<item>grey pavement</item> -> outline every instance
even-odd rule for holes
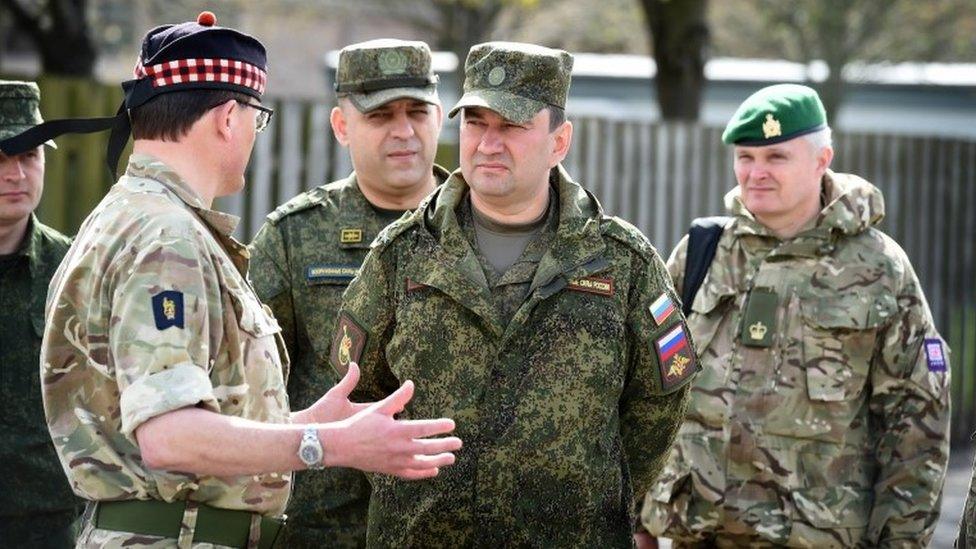
[[[949,469],[943,494],[942,511],[930,547],[934,549],[951,549],[953,546],[972,475],[972,469],[975,447],[953,448],[950,457]],[[670,549],[671,545],[670,540],[662,539],[659,547]]]

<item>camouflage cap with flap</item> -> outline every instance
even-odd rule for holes
[[[451,118],[461,109],[467,107],[483,107],[493,110],[512,122],[523,123],[529,120],[545,106],[553,106],[565,109],[570,85],[573,62],[573,56],[565,51],[531,44],[507,42],[490,42],[473,46],[468,54],[465,67],[464,94],[450,112]]]
[[[396,99],[411,98],[433,104],[439,103],[436,87],[438,79],[432,70],[430,48],[426,43],[419,41],[408,41],[392,39],[378,39],[347,46],[340,51],[336,77],[335,88],[338,96],[349,98],[359,111],[368,112]]]
[[[751,95],[739,106],[726,127],[722,137],[723,143],[747,146],[764,146],[782,142],[826,128],[827,124],[825,109],[816,91],[809,87],[795,84],[779,84],[763,88]]]
[[[43,122],[39,107],[40,101],[40,92],[36,83],[32,82],[0,80],[0,140],[15,136]],[[56,146],[53,141],[49,140],[44,143],[56,149]]]

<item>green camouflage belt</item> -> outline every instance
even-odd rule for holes
[[[155,500],[131,500],[112,502],[96,502],[94,523],[97,528],[108,530],[178,539],[186,505],[185,501],[166,502]],[[253,512],[221,509],[200,504],[195,527],[193,541],[242,548],[247,546]],[[283,521],[261,516],[259,549],[271,549],[283,525]]]

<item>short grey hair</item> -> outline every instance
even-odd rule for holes
[[[818,152],[825,148],[832,147],[832,130],[829,126],[825,126],[823,129],[801,136],[811,145],[815,152]]]

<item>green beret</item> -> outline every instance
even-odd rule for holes
[[[335,87],[338,97],[348,97],[360,112],[368,112],[394,100],[410,98],[433,104],[439,103],[436,87],[438,77],[432,72],[430,47],[424,42],[389,39],[378,39],[351,45],[340,50]]]
[[[782,142],[827,128],[827,123],[825,109],[816,91],[806,86],[791,84],[781,84],[766,87],[754,93],[741,104],[725,128],[722,139],[725,144],[733,144],[747,146],[763,146]]]
[[[465,65],[464,94],[449,114],[452,118],[461,109],[467,107],[483,107],[493,110],[512,122],[523,123],[529,120],[544,107],[553,106],[565,109],[570,83],[574,58],[566,51],[529,44],[505,42],[490,42],[473,46],[468,54]]]
[[[17,135],[43,122],[39,108],[40,98],[40,92],[38,86],[33,82],[12,81],[0,80],[0,140],[9,138]],[[45,143],[56,148],[54,142],[50,140]]]

